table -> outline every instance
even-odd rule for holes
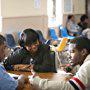
[[[59,80],[57,79],[64,81],[62,80],[67,80],[71,78],[72,76],[69,75],[71,74],[67,74],[63,72],[65,71],[59,70],[58,73],[50,73],[52,72],[46,73],[38,73],[38,75],[42,78],[53,80]],[[7,71],[10,73],[17,74],[18,75],[23,74],[27,77],[30,75],[32,75],[31,72],[17,71]],[[24,90],[36,90],[31,88],[33,87],[31,86],[29,80],[25,86]],[[69,77],[68,78],[68,76],[69,76]]]
[[[57,75],[57,73],[38,73],[38,75],[42,78],[47,78],[52,80],[53,78],[54,80]],[[28,72],[18,71],[7,71],[10,73],[17,74],[18,75],[23,74],[27,77],[32,74],[30,73],[32,72]],[[25,86],[24,90],[32,90],[32,88],[29,82],[28,80],[28,82]]]

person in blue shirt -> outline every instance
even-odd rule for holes
[[[78,24],[77,26],[77,22],[76,24],[74,15],[68,15],[66,25],[66,27],[68,31],[69,35],[74,36],[78,36],[80,32],[80,28]]]
[[[7,48],[6,43],[6,41],[4,37],[1,35],[0,36],[0,90],[22,90],[24,87],[25,78],[24,75],[20,75],[17,80],[16,80],[7,73],[4,67],[1,63],[3,60],[5,56],[6,46]]]

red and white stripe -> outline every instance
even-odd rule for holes
[[[85,90],[85,86],[78,78],[74,77],[73,78],[69,80],[73,81],[80,90]]]

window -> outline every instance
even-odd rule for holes
[[[63,13],[65,14],[69,14],[73,12],[73,1],[71,0],[63,0],[63,9],[64,7]]]

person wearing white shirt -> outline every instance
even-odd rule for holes
[[[72,58],[72,60],[73,64],[78,65],[79,63],[80,67],[76,74],[72,78],[67,81],[64,81],[63,79],[63,81],[59,79],[56,81],[47,79],[43,79],[38,76],[35,76],[29,79],[31,85],[32,84],[34,86],[40,87],[38,88],[41,90],[90,90],[90,69],[89,71],[90,67],[90,40],[88,38],[84,37],[78,37],[74,39],[70,42],[73,44],[73,49],[71,54]]]

